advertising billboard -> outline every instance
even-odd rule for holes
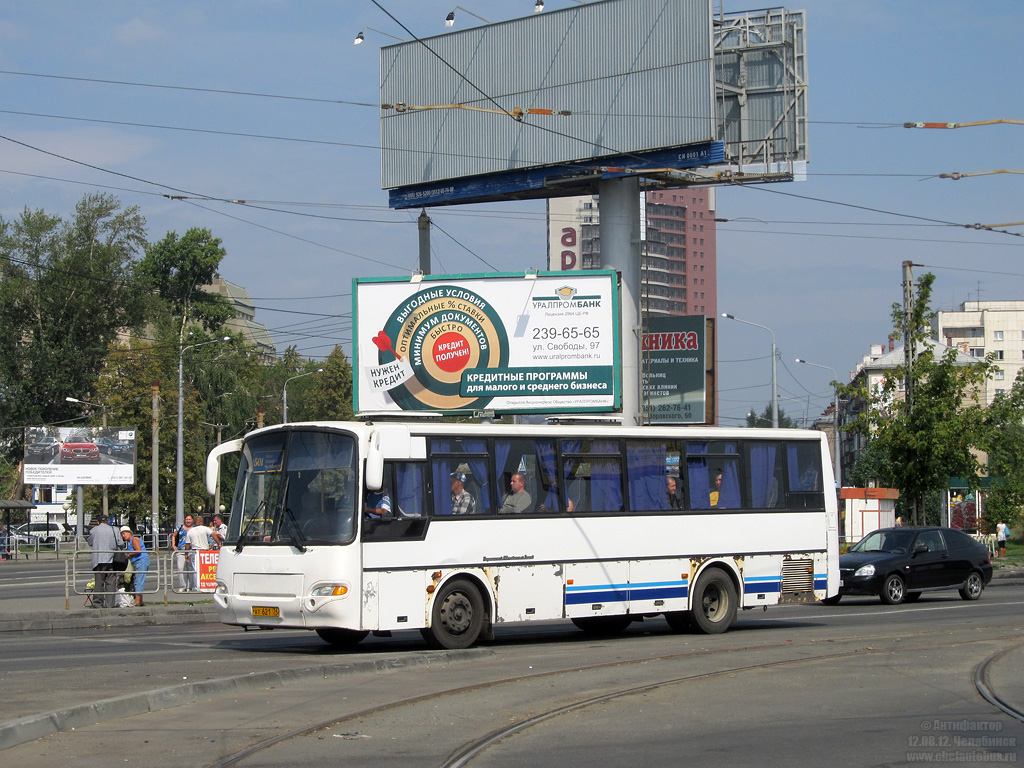
[[[398,208],[501,198],[506,195],[537,198],[580,193],[552,188],[576,177],[642,169],[691,168],[724,161],[723,147],[717,139],[711,0],[604,0],[382,47],[381,52],[381,84],[382,188],[390,190],[390,206]],[[647,119],[668,114],[672,119]]]
[[[646,320],[642,343],[643,413],[645,423],[657,425],[674,424],[702,424],[706,422],[705,403],[705,366],[706,356],[705,333],[705,315],[652,317]]]
[[[135,480],[136,446],[136,430],[115,427],[93,428],[80,427],[29,427],[25,431],[24,484],[64,485],[133,485]]]
[[[526,413],[608,411],[620,408],[619,310],[616,272],[590,271],[584,274],[529,273],[395,278],[354,280],[355,342],[354,346],[356,412],[404,411]]]

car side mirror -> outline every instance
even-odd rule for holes
[[[927,544],[922,543],[915,546],[913,553],[915,556],[919,554],[925,553],[929,551]]]

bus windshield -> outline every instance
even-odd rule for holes
[[[302,549],[313,544],[345,544],[353,541],[357,500],[356,483],[357,472],[355,443],[352,435],[336,432],[289,430],[260,435],[246,442],[242,454],[226,543],[238,547],[254,545],[290,545]]]

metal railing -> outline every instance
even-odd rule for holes
[[[149,563],[142,593],[144,602],[151,596],[163,596],[156,598],[166,606],[171,595],[208,595],[214,591],[217,550],[205,550],[189,552],[180,550],[163,553],[148,551]],[[92,566],[92,551],[88,549],[76,549],[65,559],[65,588],[66,610],[71,608],[73,599],[83,598],[83,607],[103,607],[106,596],[134,595],[134,569],[130,562],[126,571],[116,571],[116,586],[113,591],[98,589],[97,576],[112,571],[93,571]],[[114,550],[102,551],[113,554]],[[122,553],[126,550],[116,550]]]

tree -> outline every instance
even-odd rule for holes
[[[341,347],[336,345],[322,365],[323,373],[310,377],[312,381],[305,398],[303,418],[310,419],[337,420],[349,420],[353,418],[353,408],[352,395],[353,373],[351,365]]]
[[[904,365],[897,366],[884,376],[880,391],[868,392],[865,386],[849,385],[840,389],[842,394],[869,402],[869,407],[857,416],[851,428],[870,437],[875,461],[883,460],[891,483],[900,490],[902,505],[913,523],[925,522],[937,506],[924,504],[925,497],[946,488],[949,476],[975,477],[981,468],[974,451],[985,443],[985,409],[976,401],[992,366],[988,360],[966,365],[958,361],[957,350],[951,349],[936,357],[937,344],[930,339],[930,298],[934,275],[926,274],[916,282],[917,296],[908,319],[899,304],[893,305],[893,320],[898,333],[906,318],[910,337],[903,340],[915,353],[909,372]],[[913,397],[908,400],[900,394],[907,382]]]
[[[87,399],[94,388],[110,344],[122,330],[139,327],[144,319],[144,295],[135,277],[135,258],[145,245],[145,221],[135,206],[123,209],[117,199],[107,194],[89,194],[80,199],[71,222],[40,211],[25,210],[15,222],[0,221],[0,424],[27,425],[59,422],[80,412],[64,400],[68,396]],[[7,441],[6,450],[12,457],[18,453],[20,441]]]
[[[768,428],[772,427],[772,411],[771,402],[765,406],[764,410],[760,415],[756,415],[753,409],[747,414],[746,421],[746,427],[761,427]],[[785,414],[784,410],[780,408],[778,412],[778,424],[779,428],[796,428],[796,422]]]
[[[1022,522],[1021,510],[1024,505],[1024,422],[1024,371],[1021,371],[1009,392],[997,395],[989,409],[986,432],[988,440],[984,446],[988,454],[988,472],[992,481],[983,506],[983,516],[992,531],[1001,519],[1013,528]]]
[[[202,289],[219,277],[219,266],[226,253],[219,238],[214,238],[208,229],[191,228],[181,237],[171,231],[160,241],[149,247],[139,266],[139,272],[146,284],[163,302],[163,319],[171,326],[180,346],[184,345],[190,326],[197,325],[210,332],[220,329],[235,313],[230,303],[223,297]]]

